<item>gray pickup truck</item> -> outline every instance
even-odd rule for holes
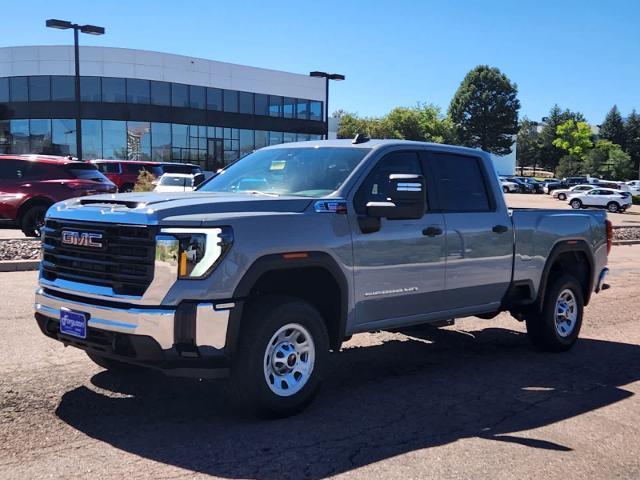
[[[611,227],[604,212],[575,212],[564,210],[507,209],[490,157],[481,151],[453,146],[394,140],[370,140],[359,135],[356,139],[285,144],[260,149],[223,170],[192,193],[104,195],[67,200],[49,208],[43,235],[43,256],[35,302],[35,318],[44,335],[84,350],[97,365],[114,370],[153,368],[169,374],[202,378],[230,377],[232,389],[243,403],[262,414],[285,415],[298,411],[312,400],[326,371],[328,355],[354,334],[444,321],[473,315],[488,319],[505,310],[525,323],[533,346],[553,352],[568,350],[578,338],[585,304],[604,287],[608,251],[611,246]]]

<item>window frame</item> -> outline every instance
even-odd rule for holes
[[[495,213],[498,208],[494,190],[489,179],[488,173],[480,156],[467,153],[462,153],[445,149],[439,150],[431,149],[433,150],[425,150],[426,158],[426,166],[428,170],[428,177],[433,183],[436,202],[435,204],[436,208],[430,211],[439,212],[444,214],[451,213]],[[435,160],[434,156],[439,154],[445,154],[457,157],[461,157],[474,159],[480,172],[482,184],[483,184],[487,198],[488,205],[488,209],[478,210],[469,210],[465,209],[459,210],[450,210],[443,207],[440,203],[440,183],[437,178],[436,171],[434,167]]]

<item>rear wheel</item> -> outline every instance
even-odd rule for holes
[[[542,311],[535,314],[529,314],[526,318],[527,333],[530,340],[535,347],[543,351],[558,352],[569,350],[577,340],[582,323],[584,302],[582,289],[576,278],[570,275],[563,275],[551,284],[545,295]]]
[[[323,319],[316,309],[305,301],[292,297],[272,296],[250,305],[238,348],[234,355],[231,378],[232,387],[237,398],[248,409],[262,416],[289,416],[300,411],[313,400],[320,386],[328,358],[329,344],[327,331]]]
[[[25,236],[32,237],[40,237],[42,228],[44,227],[45,216],[48,206],[40,205],[30,207],[23,216],[20,223],[21,229]]]
[[[559,193],[558,195],[558,199],[562,201],[566,200],[566,194],[562,193]]]
[[[134,365],[130,364],[102,356],[98,354],[90,352],[86,352],[87,356],[96,364],[101,367],[107,370],[117,372],[125,372],[129,373],[141,371],[144,368]]]
[[[575,199],[570,202],[571,207],[574,209],[581,209],[582,207],[582,203],[579,199]]]
[[[607,204],[607,210],[612,213],[617,213],[620,209],[620,207],[618,203],[614,202],[611,202]]]

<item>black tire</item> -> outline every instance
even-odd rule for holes
[[[575,199],[571,201],[570,204],[573,209],[580,209],[583,207],[582,203],[579,199]]]
[[[549,285],[546,292],[541,312],[527,315],[525,319],[528,337],[533,345],[539,350],[551,352],[560,352],[569,350],[577,341],[582,324],[584,303],[582,288],[576,278],[570,275],[562,275]],[[570,331],[564,323],[559,327],[556,323],[556,306],[560,296],[570,291],[575,303],[576,319],[571,324]],[[559,333],[564,330],[564,334]]]
[[[44,219],[48,206],[44,205],[37,205],[32,207],[31,207],[25,212],[20,221],[20,227],[25,236],[30,237],[40,237],[42,228],[44,225]]]
[[[609,202],[607,205],[607,210],[611,213],[616,213],[620,211],[620,205],[616,202]]]
[[[234,353],[231,372],[231,382],[232,392],[242,407],[261,417],[284,417],[298,413],[312,401],[320,387],[328,359],[329,345],[328,333],[323,318],[315,308],[299,298],[272,295],[261,299],[247,306],[238,347]],[[290,324],[301,326],[308,332],[316,354],[309,374],[302,386],[293,385],[292,389],[301,388],[293,394],[280,395],[273,390],[287,385],[285,376],[270,375],[271,381],[267,379],[268,372],[277,361],[277,351],[286,341],[276,342],[273,338],[277,332]],[[296,375],[296,367],[301,368],[303,357],[296,354],[298,359],[290,370],[291,375]],[[279,363],[283,368],[288,368],[284,361]],[[290,354],[285,360],[289,366]],[[268,355],[269,350],[274,353]]]
[[[566,200],[566,194],[562,193],[561,193],[559,194],[558,195],[558,199],[562,201]]]
[[[92,352],[85,352],[87,355],[94,363],[103,368],[110,371],[122,373],[131,373],[143,371],[143,367],[138,366],[119,361],[114,359],[108,358]]]
[[[126,193],[133,192],[133,190],[135,186],[132,184],[125,184],[121,186],[119,192],[122,193]]]

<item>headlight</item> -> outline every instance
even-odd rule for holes
[[[203,278],[209,274],[222,259],[231,246],[232,242],[232,231],[230,227],[220,227],[216,228],[197,229],[185,228],[171,228],[161,229],[162,239],[169,235],[175,239],[171,244],[170,249],[174,251],[178,266],[178,278],[191,279]],[[162,248],[166,248],[166,241]],[[157,243],[157,250],[161,243]]]

